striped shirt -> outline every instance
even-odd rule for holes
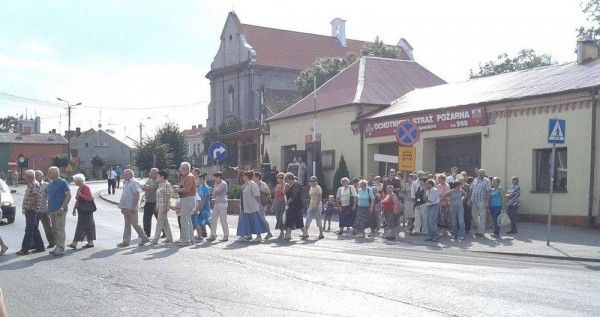
[[[508,196],[507,203],[508,206],[519,206],[520,204],[520,197],[521,193],[520,186],[518,185],[511,185],[508,190],[507,192]]]
[[[482,178],[484,179],[475,178],[471,185],[471,201],[474,203],[479,203],[484,202],[488,199],[488,195],[491,190],[491,181],[486,177]]]
[[[39,212],[41,199],[40,198],[41,194],[41,190],[38,181],[34,181],[28,185],[23,198],[22,209],[25,211],[31,211],[36,213]]]

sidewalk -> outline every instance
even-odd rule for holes
[[[546,246],[546,225],[533,223],[518,223],[519,234],[502,236],[499,240],[492,237],[488,234],[482,239],[472,238],[459,243],[451,240],[447,237],[442,238],[436,243],[425,242],[423,236],[416,236],[406,235],[401,231],[399,243],[404,244],[409,244],[414,247],[432,250],[466,251],[480,253],[487,253],[531,257],[537,257],[577,261],[600,262],[600,230],[594,229],[563,226],[553,226],[552,230],[550,247]],[[118,204],[123,189],[118,188],[114,195],[108,195],[106,188],[100,192],[100,197],[109,203]],[[337,228],[337,224],[331,226]],[[314,225],[311,231],[316,229]],[[509,228],[503,228],[503,232]],[[272,216],[266,217],[271,220]]]

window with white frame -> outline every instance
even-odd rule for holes
[[[534,178],[535,191],[542,192],[548,192],[550,188],[551,174],[550,167],[551,169],[551,149],[536,149],[534,152]],[[559,192],[567,192],[567,147],[556,148],[554,175],[554,191]]]

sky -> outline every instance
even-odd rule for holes
[[[175,121],[183,130],[205,122],[210,95],[209,81],[204,77],[219,47],[219,37],[229,11],[234,10],[243,23],[326,35],[330,34],[330,21],[337,16],[346,20],[346,34],[348,39],[373,40],[377,35],[387,44],[395,44],[403,36],[414,48],[415,60],[449,82],[466,81],[470,70],[504,52],[514,55],[521,49],[532,48],[537,52],[551,54],[554,60],[560,63],[575,61],[576,28],[586,22],[578,0],[544,1],[537,0],[465,1],[384,1],[372,0],[368,2],[338,1],[276,1],[188,0],[158,1],[140,0],[54,1],[2,0],[0,4],[0,116],[23,114],[38,114],[42,119],[42,132],[67,130],[66,111],[56,98],[83,104],[74,108],[71,125],[86,130],[102,124],[103,128],[114,130],[119,139],[138,139],[140,120],[144,125],[143,135],[151,134],[165,121]],[[9,95],[34,99],[17,101]]]

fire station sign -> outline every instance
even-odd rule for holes
[[[399,128],[403,122],[409,121],[418,126],[420,131],[438,130],[470,127],[487,125],[486,111],[484,107],[475,107],[471,108],[456,109],[444,111],[435,111],[422,113],[406,116],[399,116],[395,118],[388,118],[365,120],[365,138],[395,135]]]

